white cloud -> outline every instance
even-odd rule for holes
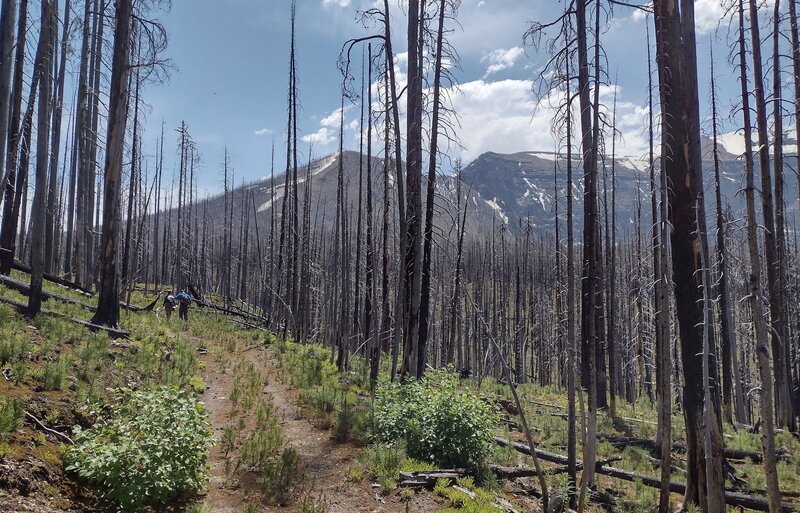
[[[484,79],[493,74],[509,68],[513,67],[517,60],[524,55],[524,50],[518,46],[507,49],[498,49],[491,52],[482,58],[480,62],[488,62],[489,64],[483,77]]]
[[[696,0],[695,5],[695,25],[696,29],[699,34],[708,34],[716,30],[724,22],[723,18],[730,14],[732,8],[723,6],[723,0]],[[765,0],[759,3],[759,12],[771,12],[775,4],[774,0]]]
[[[301,141],[308,143],[312,143],[316,146],[320,146],[324,147],[329,145],[338,139],[338,132],[328,127],[321,127],[318,131],[302,136]]]
[[[320,126],[330,128],[338,128],[341,121],[342,111],[341,107],[333,110],[330,114],[324,117],[320,121]],[[353,105],[345,105],[344,110],[345,116],[349,110],[352,109]]]
[[[717,27],[725,12],[721,0],[697,0],[695,3],[695,26],[698,33],[705,34],[713,32]]]
[[[556,144],[552,131],[552,122],[555,111],[553,107],[560,103],[564,93],[557,92],[539,102],[533,92],[533,82],[529,80],[513,80],[491,81],[478,80],[462,84],[457,90],[449,91],[453,108],[458,112],[460,124],[459,137],[464,148],[461,156],[467,162],[487,151],[502,153],[513,153],[523,151],[552,151]],[[647,145],[643,130],[647,114],[647,108],[625,100],[618,88],[617,115],[617,127],[622,133],[622,138],[617,140],[617,150],[619,155],[640,155],[646,151]],[[614,87],[606,87],[602,95],[610,107]],[[574,111],[577,119],[577,104]]]
[[[329,151],[333,149],[334,143],[338,143],[342,111],[341,107],[333,110],[319,121],[320,128],[316,131],[305,135],[301,137],[302,142],[311,143],[320,151]],[[358,131],[359,120],[355,119],[348,122],[347,113],[353,108],[352,104],[344,106],[344,127],[346,132]]]
[[[323,0],[323,3],[322,1],[323,6],[328,7],[334,5],[344,8],[344,7],[348,7],[350,4],[351,0]]]
[[[254,135],[259,136],[264,136],[271,135],[274,133],[272,129],[267,128],[263,128],[255,131],[254,130]]]

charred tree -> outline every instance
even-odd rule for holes
[[[116,0],[114,41],[112,67],[107,139],[107,147],[104,171],[103,227],[102,231],[98,304],[97,310],[92,319],[93,324],[112,326],[119,326],[120,293],[119,288],[118,251],[121,226],[121,180],[128,105],[128,83],[130,52],[130,37],[132,21],[132,0]]]

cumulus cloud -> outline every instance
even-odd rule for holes
[[[331,113],[324,117],[320,121],[320,126],[330,128],[338,128],[341,120],[342,112],[342,108],[337,108],[330,112]],[[352,109],[353,105],[346,105],[344,108],[344,114],[346,115],[348,111]]]
[[[705,34],[713,32],[717,27],[725,12],[721,0],[697,0],[695,3],[695,26],[698,33]]]
[[[316,146],[320,146],[325,147],[337,140],[337,132],[328,127],[322,127],[315,132],[301,136],[301,141],[308,143],[312,143]]]
[[[708,34],[716,30],[723,22],[723,18],[730,13],[730,8],[723,7],[723,0],[696,0],[695,5],[695,25],[696,29],[699,34]],[[759,11],[764,12],[771,12],[775,4],[774,0],[766,0],[759,3]]]
[[[338,141],[340,124],[342,115],[342,108],[338,108],[333,110],[319,121],[319,129],[314,132],[305,135],[301,137],[302,142],[311,143],[317,148],[321,148],[324,151],[332,149],[334,143]],[[346,131],[350,131],[357,130],[359,124],[358,120],[347,121],[347,113],[353,108],[353,104],[344,106],[345,126]]]
[[[322,4],[326,7],[332,6],[347,7],[351,4],[351,0],[323,0]]]
[[[274,133],[272,129],[266,128],[262,128],[254,131],[254,135],[259,136],[266,136],[271,135]]]
[[[478,80],[461,84],[458,89],[450,91],[452,106],[459,115],[460,127],[458,131],[463,149],[461,157],[467,162],[487,151],[502,153],[511,153],[523,151],[551,151],[557,146],[552,127],[555,106],[561,102],[561,92],[539,101],[532,92],[533,84],[531,80],[508,80],[497,81]],[[617,126],[623,137],[617,141],[618,153],[628,155],[638,155],[646,151],[647,145],[642,132],[647,113],[646,107],[625,101],[618,89],[617,112]],[[600,94],[610,106],[614,87],[605,87]]]
[[[491,52],[482,58],[480,62],[486,62],[489,64],[483,77],[484,79],[493,74],[513,67],[517,60],[524,55],[524,50],[520,47],[513,47],[508,49],[498,49]]]

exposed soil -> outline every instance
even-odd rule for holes
[[[271,398],[285,442],[297,450],[304,477],[301,486],[304,497],[325,505],[325,511],[332,513],[365,512],[374,513],[406,512],[406,504],[397,492],[382,494],[380,487],[365,480],[353,480],[349,477],[358,448],[350,443],[338,443],[331,439],[330,432],[314,425],[303,413],[297,403],[296,392],[280,381],[269,350],[261,347],[247,347],[240,357],[252,363],[256,369],[268,376],[268,383],[262,391]],[[240,476],[238,481],[228,478],[225,469],[225,457],[218,443],[210,452],[211,477],[205,502],[214,512],[228,513],[239,512],[251,500],[257,496],[254,476]],[[226,424],[231,405],[228,396],[234,386],[231,372],[221,373],[214,367],[218,364],[208,357],[208,369],[205,377],[208,388],[203,398],[215,430],[215,436],[219,439]],[[445,504],[429,493],[415,494],[408,505],[408,511],[427,513],[443,508]],[[265,506],[265,511],[284,511],[297,509],[297,505],[287,507]]]
[[[331,439],[330,432],[315,425],[298,406],[296,392],[281,382],[269,349],[262,346],[243,347],[243,339],[239,339],[241,351],[225,355],[229,360],[225,366],[210,351],[198,350],[198,356],[206,365],[203,376],[208,389],[200,396],[207,409],[217,443],[209,453],[210,479],[202,501],[217,513],[239,513],[249,504],[258,504],[260,511],[295,511],[300,507],[298,502],[284,507],[263,505],[259,499],[256,474],[238,471],[232,476],[225,468],[227,458],[220,443],[225,427],[231,424],[230,415],[232,405],[229,396],[234,386],[233,366],[240,360],[252,363],[256,370],[268,377],[262,392],[273,403],[280,428],[286,443],[297,450],[303,477],[299,485],[301,498],[324,505],[324,511],[332,513],[359,512],[382,513],[410,511],[426,513],[445,507],[444,501],[429,493],[417,493],[407,505],[396,491],[384,494],[379,486],[365,479],[355,480],[349,478],[358,448],[351,443],[338,443]],[[12,451],[0,456],[0,511],[11,513],[35,512],[50,513],[105,512],[114,511],[114,507],[96,498],[91,490],[79,485],[64,473],[58,452],[63,440],[42,431],[26,419],[25,426],[15,434]],[[36,392],[28,396],[27,409],[42,420],[58,411],[57,422],[48,422],[52,428],[65,433],[75,424],[87,425],[87,420],[78,415],[73,395],[59,392]],[[22,390],[17,387],[9,388],[9,380],[0,378],[0,391],[3,396],[11,396]],[[160,511],[185,511],[192,498],[185,498]],[[211,346],[197,338],[191,337],[195,347]],[[254,415],[250,412],[246,417],[249,430]]]

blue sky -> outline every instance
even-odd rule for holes
[[[143,95],[151,107],[145,125],[145,152],[151,154],[163,118],[168,131],[167,172],[172,170],[178,149],[174,129],[185,119],[201,153],[200,194],[220,191],[223,150],[227,144],[237,182],[254,180],[269,174],[269,151],[274,138],[276,149],[276,175],[285,167],[286,90],[289,49],[289,0],[173,0],[172,9],[160,16],[171,38],[166,54],[176,67],[167,83],[147,86]],[[452,147],[449,152],[467,162],[485,151],[509,152],[554,149],[550,129],[551,110],[538,107],[531,87],[548,56],[522,44],[522,36],[531,21],[550,21],[563,10],[563,1],[535,0],[462,0],[451,40],[461,58],[461,69],[454,72],[461,88],[450,90],[451,105],[459,114],[461,148]],[[302,105],[298,120],[304,155],[313,139],[315,157],[336,151],[337,143],[340,74],[335,65],[343,41],[369,32],[359,21],[359,12],[381,2],[373,0],[297,0],[297,27],[299,98]],[[652,22],[626,8],[617,8],[603,35],[612,74],[619,77],[615,88],[609,87],[600,90],[610,105],[614,89],[618,94],[618,121],[624,136],[620,152],[636,156],[645,150],[647,83],[645,25]],[[699,39],[701,98],[707,97],[709,43],[723,10],[719,0],[698,0],[696,4]],[[729,65],[724,31],[717,46],[720,89],[724,100],[720,110],[727,114],[739,86]],[[404,71],[405,19],[400,1],[390,0],[393,16],[394,44],[400,71]],[[358,134],[357,107],[346,111],[346,147],[356,148]]]

